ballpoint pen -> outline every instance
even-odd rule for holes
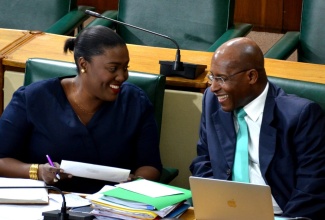
[[[49,163],[52,167],[56,167],[55,166],[49,156],[50,155],[46,155],[47,159]],[[56,173],[56,178],[59,179],[60,179],[60,177],[58,173]]]

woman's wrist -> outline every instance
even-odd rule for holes
[[[32,164],[30,167],[29,171],[29,175],[30,179],[38,180],[39,178],[38,179],[38,174],[39,164]]]

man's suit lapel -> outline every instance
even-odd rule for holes
[[[265,104],[262,123],[261,127],[259,144],[260,166],[261,172],[266,182],[265,174],[274,156],[275,151],[276,147],[276,129],[270,125],[274,119],[275,100],[276,94],[276,90],[271,82]],[[217,134],[218,140],[220,144],[229,167],[229,169],[233,167],[234,158],[236,143],[236,133],[235,131],[232,113],[228,112],[225,112],[219,109],[212,115],[213,124]]]
[[[222,111],[220,108],[219,110],[212,115],[212,118],[214,126],[216,130],[217,135],[220,145],[223,150],[224,156],[225,157],[229,167],[232,168],[234,160],[234,155],[236,143],[236,136],[233,119],[232,113]]]
[[[273,127],[271,125],[274,119],[275,100],[276,92],[274,87],[270,82],[269,86],[270,85],[264,108],[263,117],[261,127],[259,143],[259,155],[260,167],[262,175],[266,181],[265,175],[268,168],[274,156],[276,147],[276,129]]]

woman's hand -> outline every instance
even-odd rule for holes
[[[135,176],[134,174],[130,174],[127,180],[129,183],[129,181],[133,181],[139,179],[143,179],[143,177],[139,176]]]
[[[145,179],[155,181],[159,180],[160,174],[160,173],[156,168],[149,166],[142,166],[137,169],[134,174],[130,174],[126,182],[128,182],[133,181],[139,179]]]
[[[39,180],[43,180],[46,184],[52,185],[61,180],[69,178],[72,178],[72,175],[64,173],[64,172],[61,168],[60,170],[60,166],[58,163],[54,162],[55,167],[53,167],[48,163],[44,164],[40,164],[39,167],[38,172],[38,176]],[[58,174],[60,178],[59,180],[56,176],[56,174]]]
[[[143,166],[141,167],[140,167],[135,171],[134,176],[140,178],[138,177],[153,181],[158,181],[160,177],[160,173],[156,168],[149,166]]]

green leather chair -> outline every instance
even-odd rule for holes
[[[253,25],[247,24],[234,24],[233,20],[234,16],[234,12],[235,0],[206,0],[202,1],[196,0],[119,0],[118,11],[105,11],[102,15],[130,24],[162,34],[166,35],[175,40],[179,45],[180,49],[207,51],[213,51],[226,41],[235,37],[246,36],[250,31]],[[175,44],[168,40],[133,28],[122,25],[117,26],[112,22],[103,19],[97,18],[87,26],[102,25],[116,29],[117,32],[127,43],[132,44],[154,46],[160,47],[175,48]]]
[[[325,0],[303,0],[301,20],[300,32],[288,32],[265,53],[265,58],[271,58],[285,60],[297,49],[297,57],[299,62],[303,62],[321,64],[325,64],[325,27],[324,29],[325,23],[324,17],[325,9]]]
[[[73,63],[53,60],[33,58],[27,60],[26,64],[26,68],[24,82],[25,87],[31,83],[42,80],[55,77],[77,75],[76,65]],[[150,74],[137,72],[133,72],[129,71],[129,76],[128,81],[138,86],[144,90],[148,96],[152,103],[154,107],[155,115],[158,126],[159,132],[160,134],[162,114],[164,95],[166,78],[162,75]],[[173,180],[178,174],[179,170],[175,168],[170,168],[164,167],[159,182],[167,184]]]
[[[323,110],[324,114],[325,112],[325,84],[316,83],[303,81],[294,80],[282,78],[272,77],[269,76],[268,79],[283,89],[286,93],[290,94],[294,94],[300,97],[308,99],[313,101],[319,104]]]
[[[85,9],[94,10],[94,7],[82,6],[78,7],[77,0],[0,0],[0,12],[1,16],[0,23],[0,28],[40,31],[57,34],[65,35],[72,34],[75,28],[81,28],[82,24],[89,16],[84,14]]]

